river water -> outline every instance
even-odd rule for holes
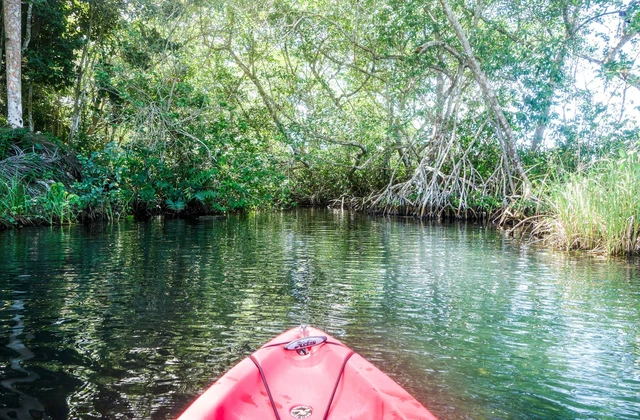
[[[381,368],[442,419],[640,419],[640,264],[632,261],[608,261],[586,256],[576,256],[514,244],[493,229],[474,225],[443,225],[408,219],[392,219],[321,210],[299,210],[285,213],[245,215],[198,221],[172,220],[33,229],[0,233],[0,418],[99,419],[175,417],[216,378],[277,333],[304,322],[326,330]]]

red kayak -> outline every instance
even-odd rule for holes
[[[179,420],[196,419],[243,420],[328,419],[335,420],[358,419],[412,419],[437,419],[431,413],[399,385],[365,359],[334,338],[319,330],[311,327],[298,327],[281,334],[235,366],[217,381],[180,416]]]

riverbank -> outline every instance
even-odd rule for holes
[[[266,158],[253,161],[242,161],[242,155],[233,157],[225,156],[222,152],[217,156],[194,153],[179,157],[160,147],[147,148],[137,145],[121,146],[111,142],[99,150],[89,152],[69,148],[61,140],[49,135],[31,133],[27,130],[0,129],[0,229],[40,225],[55,225],[100,220],[112,221],[130,216],[143,218],[158,215],[171,217],[199,215],[213,215],[242,210],[288,207],[290,198],[284,175],[276,169],[274,161]]]
[[[479,186],[467,186],[472,193],[462,196],[456,195],[462,190],[449,190],[440,186],[433,202],[407,198],[401,201],[382,200],[373,183],[360,197],[342,192],[338,185],[320,195],[298,178],[289,176],[266,158],[260,163],[235,162],[236,166],[208,160],[198,155],[189,156],[197,165],[185,165],[181,160],[169,160],[161,151],[107,144],[103,150],[82,154],[69,149],[57,138],[24,130],[3,130],[0,137],[0,230],[41,225],[60,225],[97,220],[113,221],[127,217],[142,218],[161,215],[172,218],[190,217],[260,209],[268,210],[288,208],[298,205],[322,205],[373,213],[396,214],[439,220],[466,220],[492,223],[525,240],[542,242],[555,249],[580,250],[611,255],[629,255],[640,253],[640,161],[635,147],[619,148],[594,161],[587,169],[560,170],[549,157],[539,156],[537,166],[530,164],[529,171],[538,170],[531,178],[535,191],[525,197],[500,196],[500,189],[479,190]]]
[[[528,235],[530,240],[539,240],[557,249],[568,250],[580,250],[609,255],[631,255],[640,253],[640,158],[637,150],[621,151],[615,156],[598,161],[588,171],[569,175],[560,182],[549,184],[544,195],[544,211],[520,221],[511,230],[520,230],[519,235]]]

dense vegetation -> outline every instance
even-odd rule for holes
[[[586,188],[619,178],[618,170],[638,174],[638,160],[628,159],[625,167],[605,164],[636,152],[640,138],[637,121],[640,83],[637,61],[640,26],[640,4],[635,1],[501,1],[469,2],[446,0],[252,1],[28,0],[22,4],[22,91],[25,129],[4,129],[0,134],[0,225],[14,225],[164,213],[180,215],[293,205],[297,203],[330,203],[366,210],[413,214],[423,217],[482,217],[499,212],[502,220],[518,219],[535,212],[550,215],[536,232],[552,229],[569,207],[570,188]],[[604,246],[613,253],[638,250],[638,206],[619,206],[619,217],[632,244]],[[574,239],[574,231],[564,226],[565,247],[604,247],[597,239]],[[640,179],[631,175],[624,191],[640,194]],[[10,94],[3,88],[2,106],[6,107]]]

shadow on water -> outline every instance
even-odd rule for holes
[[[326,330],[380,367],[443,419],[637,418],[640,406],[640,265],[634,261],[604,261],[514,245],[490,228],[466,224],[444,225],[407,219],[391,219],[312,209],[281,213],[246,215],[201,221],[167,220],[26,230],[0,234],[0,322],[6,347],[0,351],[0,408],[2,415],[26,418],[174,418],[217,377],[281,330],[306,322]]]

